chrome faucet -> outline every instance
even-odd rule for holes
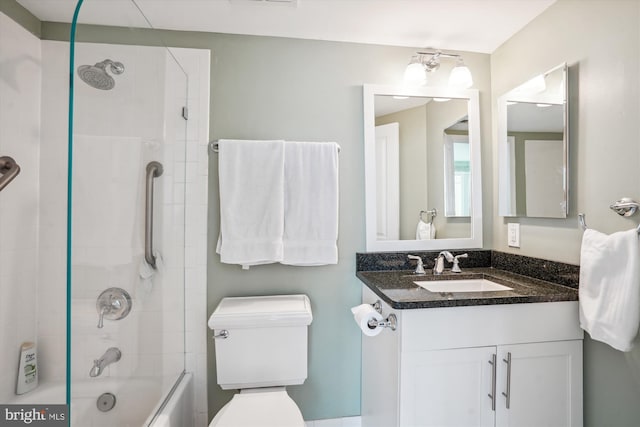
[[[463,271],[460,269],[459,262],[459,258],[467,258],[469,254],[465,253],[464,254],[458,255],[454,257],[453,261],[453,265],[451,271],[454,273],[460,273]]]
[[[453,262],[454,258],[452,254],[448,251],[441,251],[436,259],[434,260],[435,262],[433,269],[433,274],[435,275],[439,275],[443,273],[444,269],[444,263],[445,257],[448,262]]]
[[[415,271],[414,274],[422,275],[426,274],[423,266],[423,262],[421,257],[413,255],[408,255],[408,259],[412,259],[417,261],[417,266]]]
[[[121,351],[117,348],[111,346],[104,354],[100,359],[94,360],[94,364],[89,373],[90,377],[96,377],[102,374],[105,367],[120,360],[121,356]]]

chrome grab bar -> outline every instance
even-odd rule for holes
[[[154,161],[148,163],[146,169],[146,192],[145,215],[145,260],[152,268],[156,269],[156,258],[153,253],[153,217],[154,183],[154,179],[162,175],[163,171],[163,167],[161,163]]]
[[[20,172],[20,168],[13,158],[8,156],[0,157],[0,191],[10,183]]]

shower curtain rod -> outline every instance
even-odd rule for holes
[[[211,152],[218,153],[219,149],[218,146],[218,140],[214,140],[209,142],[209,149]],[[341,147],[337,144],[335,145],[338,145],[338,152],[340,152],[341,151]]]

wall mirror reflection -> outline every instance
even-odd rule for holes
[[[499,216],[505,216],[557,218],[566,218],[568,211],[568,119],[567,64],[562,64],[527,81],[500,97],[498,103],[498,122]]]
[[[367,251],[421,250],[465,248],[482,247],[479,117],[478,94],[476,90],[462,90],[447,88],[414,88],[365,85],[363,92],[364,103]]]

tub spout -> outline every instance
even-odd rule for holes
[[[103,356],[99,359],[94,360],[94,364],[89,373],[90,377],[96,377],[102,374],[105,367],[120,360],[121,356],[121,352],[118,348],[112,347],[107,350]]]

